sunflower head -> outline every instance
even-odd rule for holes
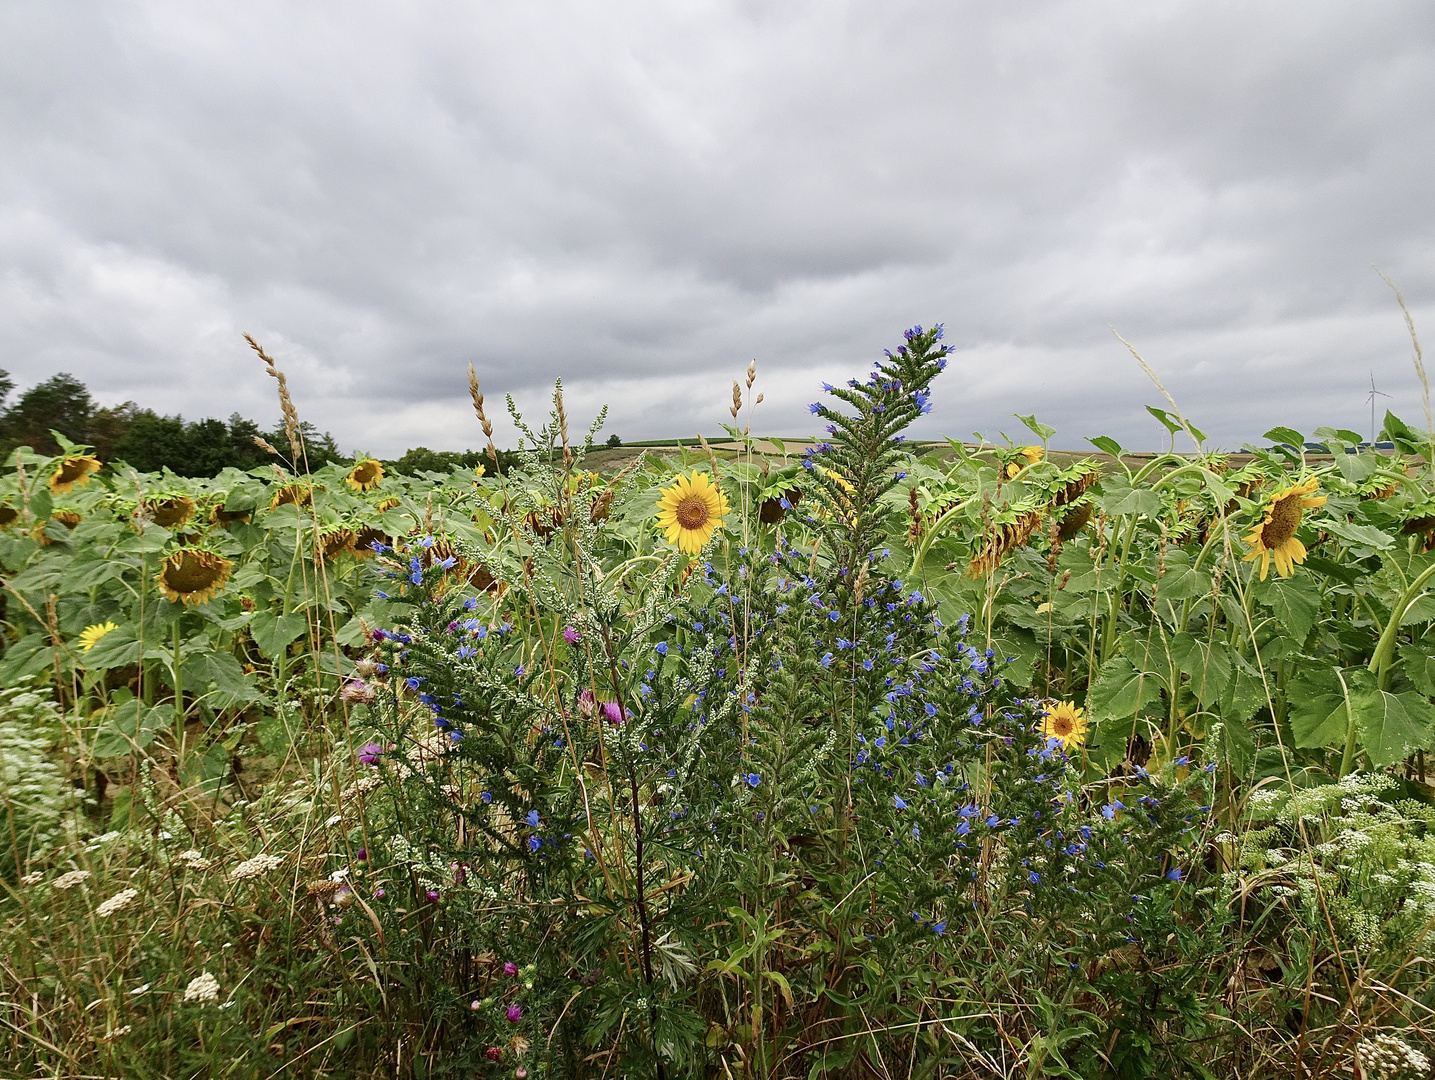
[[[177,495],[147,503],[143,506],[155,524],[167,529],[174,529],[188,521],[195,511],[195,502],[185,495]]]
[[[1244,539],[1254,549],[1243,557],[1243,562],[1260,558],[1260,579],[1265,580],[1273,559],[1280,577],[1290,577],[1294,571],[1294,564],[1303,563],[1307,551],[1296,535],[1305,510],[1324,506],[1328,496],[1315,494],[1319,487],[1318,480],[1310,476],[1306,480],[1279,491],[1269,499],[1262,522]]]
[[[117,624],[111,621],[100,624],[93,624],[85,627],[79,636],[76,643],[82,652],[87,653],[104,637],[111,632],[119,628]]]
[[[326,560],[332,560],[345,551],[353,550],[357,537],[353,530],[342,525],[333,525],[322,530],[319,537],[319,546]]]
[[[65,509],[52,511],[49,521],[59,522],[68,530],[74,530],[83,519],[82,515],[75,511]],[[55,542],[45,531],[48,521],[39,521],[32,530],[31,535],[43,546],[48,546]]]
[[[310,485],[300,482],[295,482],[279,487],[271,499],[270,509],[275,510],[284,505],[304,506],[309,504],[312,499],[312,489]]]
[[[667,540],[686,554],[698,554],[722,524],[721,520],[729,508],[724,495],[708,474],[694,470],[690,476],[679,475],[672,486],[663,491],[657,505],[657,525],[665,534]]]
[[[377,487],[384,475],[384,470],[381,463],[372,459],[366,459],[355,464],[346,477],[347,484],[356,491],[367,491]]]
[[[188,547],[174,552],[161,565],[156,580],[160,589],[171,602],[194,606],[208,602],[223,589],[233,569],[233,563],[216,554],[199,548]]]
[[[246,522],[250,520],[251,514],[250,510],[227,510],[224,505],[215,505],[210,513],[210,522],[221,527],[226,527],[237,522]]]
[[[356,534],[352,549],[354,555],[362,560],[373,556],[375,552],[373,545],[379,543],[390,547],[395,542],[395,538],[372,526],[364,526]]]
[[[88,455],[76,455],[63,458],[50,478],[49,485],[52,491],[57,494],[70,492],[75,486],[84,486],[88,483],[90,475],[102,468],[102,463],[95,457]]]
[[[1056,739],[1060,741],[1064,750],[1069,752],[1081,746],[1085,741],[1089,725],[1083,709],[1070,702],[1052,702],[1042,711],[1041,732],[1049,739]]]
[[[1006,467],[1006,474],[1008,478],[1015,478],[1022,470],[1043,460],[1044,456],[1044,449],[1039,446],[1032,445],[1019,448],[1014,459],[1009,462]]]

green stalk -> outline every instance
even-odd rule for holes
[[[1421,573],[1405,590],[1392,609],[1390,617],[1368,664],[1369,670],[1376,676],[1378,687],[1382,690],[1389,690],[1393,675],[1393,659],[1396,641],[1404,616],[1417,600],[1423,585],[1435,575],[1435,563]]]
[[[171,668],[175,694],[174,719],[179,772],[183,777],[183,767],[185,736],[185,711],[183,703],[183,684],[182,669],[180,660],[181,642],[180,619],[176,618],[173,624],[172,637],[172,663]]]
[[[1347,714],[1347,733],[1337,779],[1343,778],[1351,771],[1354,762],[1357,731],[1349,696],[1349,689],[1338,665],[1333,669],[1341,683]]]

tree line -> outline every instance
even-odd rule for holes
[[[16,386],[7,371],[0,370],[0,460],[6,460],[18,446],[29,446],[40,454],[55,455],[61,450],[51,431],[58,431],[73,443],[89,445],[105,464],[123,462],[142,472],[157,472],[166,468],[183,477],[211,477],[230,466],[245,470],[275,462],[277,458],[259,445],[256,437],[288,454],[288,441],[282,423],[269,430],[235,412],[226,421],[212,418],[188,421],[179,415],[166,416],[132,402],[102,408],[79,379],[62,372],[24,391],[12,402],[10,398]],[[481,451],[436,451],[418,446],[384,465],[392,471],[411,474],[423,471],[447,472],[456,467],[492,466]],[[316,469],[335,461],[347,460],[329,433],[321,432],[306,420],[301,426],[309,468]],[[505,469],[514,455],[500,451],[501,466]]]

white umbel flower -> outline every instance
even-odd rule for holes
[[[137,889],[127,888],[99,904],[96,909],[96,914],[101,917],[107,917],[129,906],[140,895]]]
[[[218,999],[219,991],[219,985],[216,978],[208,972],[204,972],[189,983],[184,994],[184,1002],[203,1004],[212,1003]]]
[[[278,856],[261,854],[238,864],[233,870],[232,875],[236,880],[246,880],[259,877],[276,869],[284,863],[284,859]]]
[[[53,881],[53,888],[65,890],[71,888],[82,883],[91,876],[91,872],[84,870],[76,870],[65,873]]]

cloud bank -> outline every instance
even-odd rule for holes
[[[1400,284],[1419,326],[1435,327],[1435,197],[1428,179],[1435,136],[1435,8],[1419,3],[902,3],[638,3],[344,4],[19,3],[0,9],[0,362],[22,387],[66,369],[108,404],[128,400],[187,416],[276,416],[271,384],[240,336],[252,332],[288,373],[301,413],[351,448],[390,456],[416,444],[456,449],[481,443],[464,388],[471,361],[492,401],[508,392],[535,414],[560,375],[575,414],[610,405],[609,429],[630,440],[716,431],[735,375],[758,360],[761,431],[801,435],[820,382],[858,374],[909,325],[943,321],[956,352],[922,433],[1018,432],[1012,412],[1033,412],[1058,427],[1061,447],[1102,432],[1149,449],[1165,435],[1140,406],[1161,400],[1110,328],[1114,326],[1157,369],[1185,412],[1230,447],[1278,423],[1368,428],[1370,377],[1407,421],[1424,424],[1404,321],[1375,264]]]

